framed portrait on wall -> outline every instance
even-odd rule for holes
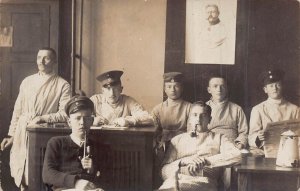
[[[186,0],[186,24],[185,47],[185,64],[220,64],[233,65],[235,61],[236,27],[237,0]]]
[[[12,26],[8,26],[6,27],[0,27],[0,47],[12,47],[13,41],[12,39],[13,35],[13,28]]]

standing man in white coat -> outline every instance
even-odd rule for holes
[[[65,122],[67,118],[63,108],[70,98],[70,84],[62,78],[55,74],[54,69],[57,59],[55,50],[51,48],[43,48],[38,51],[37,58],[38,73],[26,77],[22,82],[20,86],[19,94],[15,103],[13,114],[7,138],[6,136],[1,143],[1,151],[11,146],[10,164],[11,174],[15,181],[15,184],[22,190],[27,190],[28,182],[28,138],[26,128],[31,125],[42,123]]]

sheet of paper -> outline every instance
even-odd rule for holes
[[[268,158],[275,158],[277,157],[277,153],[279,146],[281,135],[282,133],[286,131],[291,130],[299,136],[300,136],[300,120],[288,120],[284,121],[271,123],[268,124],[265,130],[266,134],[266,137],[264,145],[264,149],[265,157]]]
[[[101,129],[105,129],[120,130],[124,130],[130,128],[128,127],[123,127],[112,125],[103,125],[101,126],[93,126],[89,129],[96,129],[100,130]]]
[[[83,191],[85,190],[79,189],[65,189],[63,190],[61,191]],[[104,191],[103,190],[103,189],[98,188],[96,189],[91,189],[85,191]]]

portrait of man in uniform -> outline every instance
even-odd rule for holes
[[[185,59],[186,63],[215,64],[234,64],[235,50],[236,17],[236,8],[237,4],[236,0],[230,0],[230,3],[214,0],[207,1],[191,0],[187,0],[186,7],[186,46]]]

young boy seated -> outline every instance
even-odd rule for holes
[[[100,161],[93,156],[87,156],[88,152],[87,145],[91,145],[91,141],[87,141],[86,137],[93,122],[93,118],[92,116],[94,108],[93,102],[88,97],[82,96],[73,96],[65,106],[65,111],[68,116],[68,123],[72,130],[72,133],[68,136],[59,136],[51,138],[48,142],[46,150],[42,175],[44,183],[48,184],[53,190],[57,191],[71,188],[75,188],[77,190],[87,190],[99,188],[100,175],[99,166],[94,162]],[[102,190],[101,188],[96,190]]]

